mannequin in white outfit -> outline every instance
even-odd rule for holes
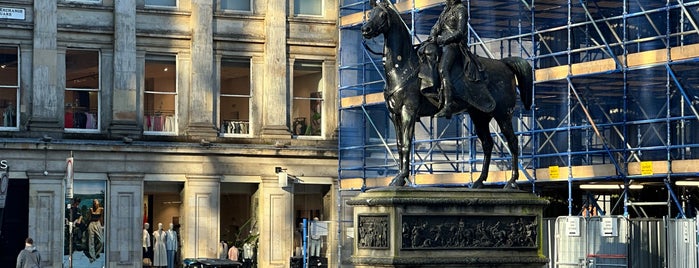
[[[159,267],[167,265],[166,247],[165,243],[167,238],[167,232],[162,229],[163,227],[162,223],[158,223],[158,229],[153,232],[153,266]]]
[[[144,223],[144,225],[142,233],[142,237],[143,245],[142,244],[143,250],[143,258],[149,258],[149,249],[151,246],[151,241],[150,234],[148,230],[149,229],[149,225],[148,223]]]
[[[175,258],[175,254],[178,248],[178,239],[176,231],[175,232],[173,223],[169,223],[169,228],[166,233],[167,233],[166,243],[167,259],[167,267],[170,268],[174,268],[175,266],[174,262]]]

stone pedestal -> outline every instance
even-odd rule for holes
[[[542,267],[549,261],[543,255],[541,247],[542,210],[549,202],[526,192],[497,190],[475,190],[458,188],[422,188],[388,187],[381,189],[375,189],[360,194],[348,202],[354,209],[355,240],[352,261],[355,267],[513,267],[521,268]]]

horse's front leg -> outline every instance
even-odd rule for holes
[[[404,106],[399,117],[394,119],[394,122],[396,129],[399,159],[399,172],[393,179],[389,185],[392,186],[403,186],[409,181],[411,153],[412,142],[414,133],[415,113],[412,109],[406,109]]]
[[[478,137],[482,144],[484,156],[481,173],[478,179],[473,183],[472,188],[481,188],[484,186],[483,182],[487,180],[491,158],[491,155],[494,144],[494,142],[489,129],[489,124],[490,118],[480,118],[480,120],[474,120],[475,129]]]
[[[390,118],[394,126],[394,130],[396,131],[396,140],[398,156],[398,163],[399,171],[397,175],[393,178],[389,184],[389,186],[403,186],[405,183],[405,178],[408,176],[406,172],[404,172],[405,169],[403,160],[405,156],[402,149],[404,143],[401,137],[402,137],[403,129],[400,116],[391,111],[390,114]]]

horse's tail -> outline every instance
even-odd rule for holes
[[[519,89],[520,98],[523,103],[526,110],[530,110],[532,105],[533,85],[533,79],[532,66],[524,59],[520,57],[508,57],[501,60],[514,71]]]

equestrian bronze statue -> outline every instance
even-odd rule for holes
[[[390,186],[404,186],[409,176],[411,151],[415,124],[419,116],[444,116],[448,118],[453,114],[468,112],[475,127],[476,133],[482,144],[484,156],[480,177],[473,183],[472,188],[480,188],[487,178],[494,142],[489,129],[489,123],[494,117],[506,139],[509,150],[512,154],[511,177],[504,188],[517,188],[519,147],[512,124],[512,118],[517,96],[517,86],[525,109],[529,110],[532,104],[533,84],[532,66],[522,57],[510,57],[499,60],[479,57],[470,53],[466,44],[465,37],[467,13],[459,0],[447,0],[447,6],[432,31],[429,39],[417,48],[412,45],[412,37],[392,4],[385,0],[375,3],[361,29],[364,39],[370,39],[384,34],[384,46],[383,50],[385,75],[384,99],[395,128],[399,161],[399,173],[390,181]]]

